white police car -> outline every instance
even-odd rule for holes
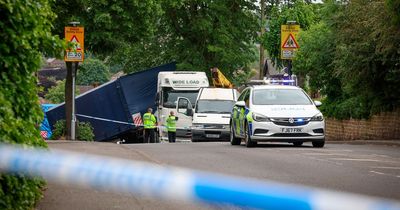
[[[245,88],[239,97],[232,111],[230,126],[230,141],[232,145],[240,145],[243,139],[247,147],[251,147],[262,141],[277,142],[287,142],[292,143],[296,146],[300,146],[305,142],[312,142],[313,147],[323,147],[325,143],[325,122],[322,113],[316,108],[322,104],[318,101],[312,101],[310,97],[299,87],[283,85],[258,85]]]

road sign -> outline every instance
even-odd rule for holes
[[[297,37],[300,30],[300,25],[281,25],[281,59],[287,59],[291,60],[294,56],[295,53],[299,47],[297,40]]]
[[[84,27],[65,27],[65,38],[67,42],[67,44],[71,44],[72,42],[72,46],[68,49],[66,50],[64,58],[65,61],[76,62],[83,62],[84,60]]]

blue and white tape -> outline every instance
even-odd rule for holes
[[[0,145],[0,171],[11,173],[21,173],[33,176],[41,176],[49,181],[67,184],[72,184],[121,193],[125,192],[168,199],[178,199],[191,202],[203,202],[229,204],[244,207],[274,210],[386,210],[400,210],[399,202],[345,193],[341,193],[270,182],[264,182],[251,179],[196,171],[173,167],[160,166],[148,163],[90,155],[85,155],[57,150],[24,149],[8,145]]]

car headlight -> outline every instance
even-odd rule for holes
[[[312,117],[310,121],[323,121],[324,119],[322,113],[320,113]]]
[[[252,115],[253,120],[254,120],[258,122],[270,122],[270,119],[267,117],[263,115],[256,113],[253,112]]]

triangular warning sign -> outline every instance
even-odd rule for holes
[[[73,35],[70,41],[71,42],[77,43],[75,45],[75,50],[81,50],[80,44],[76,36],[74,35]]]
[[[299,48],[299,46],[296,41],[292,34],[289,34],[289,35],[283,45],[282,48]]]

